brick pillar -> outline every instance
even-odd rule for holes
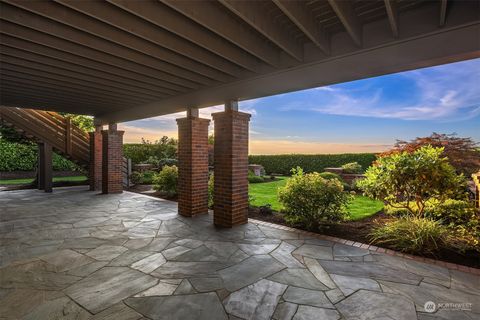
[[[123,152],[122,148],[123,144],[123,137],[124,131],[117,131],[116,125],[109,125],[109,130],[102,130],[102,193],[106,194],[123,192],[123,178],[122,174],[123,158]]]
[[[178,129],[178,168],[179,172],[178,179],[178,214],[185,216],[192,216],[198,214],[204,214],[208,213],[208,127],[211,120],[203,119],[189,115],[187,118],[177,119]]]
[[[216,226],[227,227],[247,223],[248,219],[248,130],[250,114],[239,112],[228,108],[225,112],[216,113],[212,114],[214,122],[214,134],[215,138],[214,147],[214,221]]]
[[[89,133],[90,137],[90,158],[89,173],[90,191],[97,191],[101,190],[102,186],[102,133],[101,134],[102,128],[101,126],[96,126],[95,131]]]

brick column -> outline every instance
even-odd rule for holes
[[[204,214],[208,213],[208,127],[211,120],[203,119],[189,115],[187,118],[177,119],[178,129],[178,168],[179,172],[178,179],[178,214],[185,216],[192,216],[198,214]]]
[[[46,142],[38,143],[38,189],[50,193],[52,192],[53,178],[53,173],[52,150],[52,145]]]
[[[90,191],[97,191],[101,190],[102,186],[102,133],[101,134],[102,128],[101,126],[96,126],[95,131],[89,133],[90,139],[90,158],[89,173]]]
[[[109,130],[102,130],[102,193],[106,194],[123,192],[122,180],[123,152],[122,148],[123,144],[123,137],[124,131],[117,131],[116,125],[109,125]]]
[[[248,130],[250,114],[239,112],[228,108],[225,112],[216,113],[212,114],[214,122],[214,134],[215,138],[214,147],[214,222],[216,226],[227,227],[247,223],[248,219]]]

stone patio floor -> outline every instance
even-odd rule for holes
[[[215,229],[211,214],[188,219],[178,215],[176,203],[127,192],[120,195],[101,195],[87,191],[85,187],[57,188],[51,195],[35,190],[0,192],[0,319],[218,319],[429,319],[480,319],[480,277],[472,274],[309,237],[252,223],[230,229]],[[468,303],[472,310],[438,310],[434,313],[425,312],[425,301],[440,303]]]

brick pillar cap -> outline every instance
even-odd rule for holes
[[[208,124],[211,122],[209,121],[211,120],[202,118],[196,117],[187,117],[183,118],[178,118],[176,119],[177,123],[180,123],[189,121],[193,121],[204,122]]]
[[[214,113],[212,113],[212,116],[213,120],[225,117],[230,116],[234,118],[245,120],[249,121],[251,117],[251,114],[243,112],[232,110],[226,110],[226,111]]]

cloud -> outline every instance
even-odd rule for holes
[[[396,83],[376,81],[377,87],[369,87],[362,91],[339,85],[335,87],[330,86],[313,89],[307,101],[294,101],[287,104],[281,110],[286,111],[302,109],[328,114],[335,115],[413,120],[457,121],[470,119],[480,115],[480,91],[478,87],[478,76],[480,72],[480,59],[471,61],[463,62],[432,68],[423,69],[385,76],[384,79],[394,79]],[[399,91],[405,90],[405,92],[394,92]]]

